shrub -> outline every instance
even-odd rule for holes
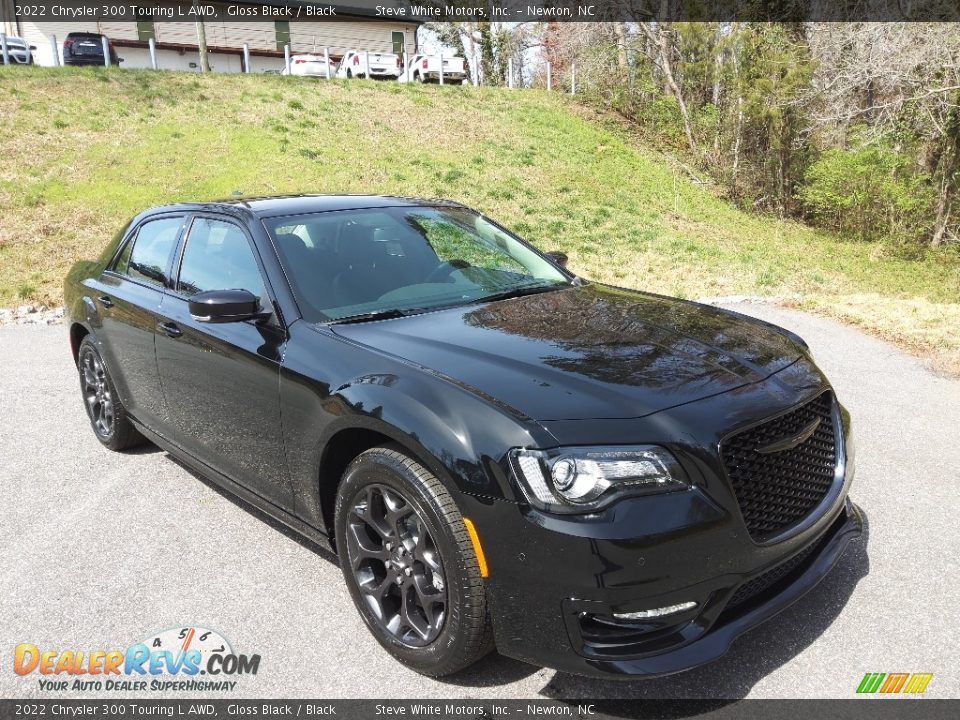
[[[858,150],[828,149],[808,169],[797,195],[808,218],[819,225],[869,241],[887,238],[902,241],[914,241],[922,238],[929,228],[933,191],[929,176],[914,167],[904,155],[880,148],[867,148]]]

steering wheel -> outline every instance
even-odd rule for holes
[[[443,281],[450,276],[453,272],[470,267],[471,264],[461,259],[455,259],[442,263],[438,266],[425,278],[424,283],[435,283]]]

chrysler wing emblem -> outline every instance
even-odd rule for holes
[[[797,433],[793,435],[773,442],[763,447],[757,448],[756,452],[763,454],[769,454],[781,452],[795,448],[810,438],[815,433],[821,422],[821,418],[817,418]]]

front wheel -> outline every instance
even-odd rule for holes
[[[348,466],[338,490],[335,517],[336,541],[341,567],[355,605],[374,636],[396,659],[422,674],[437,677],[454,673],[476,662],[493,648],[492,631],[487,611],[485,588],[476,554],[462,516],[450,494],[433,474],[399,450],[388,446],[373,448],[362,453]]]

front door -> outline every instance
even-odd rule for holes
[[[281,508],[292,510],[292,495],[284,465],[279,397],[279,369],[287,337],[275,320],[203,323],[190,316],[187,299],[198,292],[226,289],[247,289],[261,298],[261,306],[268,311],[272,305],[252,243],[243,228],[226,218],[198,215],[192,220],[183,248],[175,289],[165,297],[161,311],[164,317],[157,336],[157,361],[166,405],[176,431],[175,442],[198,459]]]

